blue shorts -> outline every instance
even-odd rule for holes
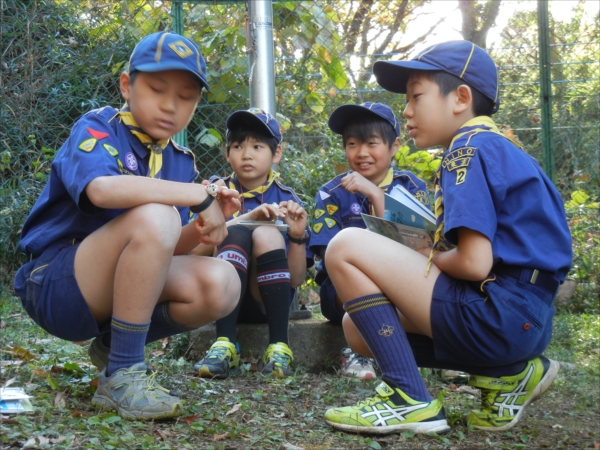
[[[554,308],[552,304],[555,294],[537,286],[527,283],[529,278],[525,273],[519,278],[504,276],[493,277],[482,282],[471,282],[455,279],[442,272],[437,280],[433,292],[431,308],[431,324],[435,354],[438,361],[468,363],[472,365],[487,366],[501,366],[529,360],[542,354],[551,339]]]
[[[43,252],[39,257],[27,263],[18,270],[15,279],[15,290],[29,316],[43,329],[54,336],[70,341],[84,341],[95,337],[107,331],[110,325],[110,321],[100,327],[92,314],[77,284],[74,273],[74,258],[80,243],[69,239],[54,244]]]
[[[336,303],[336,290],[330,278],[328,277],[323,280],[320,290],[320,305],[322,314],[331,322],[337,324],[341,324],[345,311],[340,311]]]
[[[268,319],[263,305],[259,301],[254,298],[248,285],[245,293],[241,300],[242,303],[240,307],[240,311],[238,317],[238,323],[268,323]],[[287,305],[288,310],[294,297],[294,289],[291,289],[289,301]]]

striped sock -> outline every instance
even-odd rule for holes
[[[281,249],[277,249],[265,253],[257,258],[257,279],[259,291],[265,307],[269,329],[269,344],[280,342],[288,344],[288,324],[291,293],[289,268],[285,250]]]
[[[143,324],[136,324],[127,322],[119,319],[113,316],[111,324],[111,346],[109,356],[109,362],[106,371],[106,376],[110,376],[116,371],[122,368],[128,368],[136,364],[144,361],[144,349],[146,337],[151,322]]]
[[[363,337],[382,371],[382,377],[393,380],[402,391],[414,400],[426,402],[430,402],[431,398],[424,383],[417,366],[405,332],[398,317],[396,308],[384,294],[378,293],[357,298],[344,304],[344,308]]]
[[[195,329],[179,323],[174,320],[170,314],[169,309],[170,302],[164,302],[156,305],[156,306],[151,317],[151,321],[145,342],[147,344],[163,338],[179,334],[185,332]]]

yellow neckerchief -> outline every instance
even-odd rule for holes
[[[239,182],[240,188],[240,198],[255,198],[259,194],[264,194],[271,186],[275,180],[277,178],[281,175],[270,168],[266,184],[260,186],[251,190],[247,191],[243,191],[243,186]],[[230,189],[237,190],[237,188],[234,183],[236,176],[234,172],[230,177],[229,186]]]
[[[444,216],[443,195],[441,185],[442,166],[440,163],[434,182],[435,191],[434,200],[434,205],[436,220],[436,229],[434,237],[434,242],[428,259],[425,276],[428,275],[435,250],[445,251],[451,248],[448,242],[443,239],[444,221]],[[448,149],[452,149],[456,140],[466,135],[469,136],[465,145],[466,147],[469,143],[471,138],[477,134],[483,132],[491,132],[501,136],[509,140],[520,149],[521,147],[518,143],[501,132],[493,120],[487,116],[479,116],[471,119],[461,126],[459,130],[470,128],[467,130],[459,133],[453,137]]]
[[[390,167],[382,181],[376,186],[380,187],[384,192],[386,192],[393,181],[394,171],[392,167]],[[375,216],[375,210],[374,206],[370,203],[370,209],[371,215]]]
[[[169,139],[164,139],[156,141],[146,134],[139,126],[133,117],[127,104],[119,111],[119,117],[121,121],[129,130],[132,134],[138,138],[143,145],[147,148],[150,153],[149,168],[150,166],[150,177],[155,178],[161,169],[162,167],[162,153],[169,143]]]

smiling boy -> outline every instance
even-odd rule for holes
[[[141,40],[132,53],[128,71],[120,76],[121,94],[127,102],[119,111],[109,107],[91,111],[79,119],[53,161],[49,180],[23,227],[20,246],[29,260],[16,274],[15,289],[31,318],[49,333],[66,340],[83,341],[94,338],[89,350],[92,362],[102,370],[92,403],[116,409],[122,418],[148,420],[177,417],[183,410],[182,401],[170,391],[160,386],[144,361],[144,347],[146,343],[196,328],[228,314],[235,306],[240,286],[230,265],[221,261],[185,255],[200,241],[209,245],[219,244],[227,234],[224,218],[240,206],[236,191],[219,188],[220,201],[214,201],[206,186],[192,183],[197,176],[192,152],[172,142],[172,136],[188,125],[207,84],[204,60],[197,45],[183,36],[165,32],[150,35]],[[198,220],[187,225],[190,209],[198,213]]]
[[[351,170],[336,177],[321,187],[316,197],[315,215],[309,247],[320,259],[316,281],[320,286],[321,308],[324,316],[334,323],[341,324],[344,313],[341,301],[328,276],[324,257],[327,246],[333,237],[343,229],[352,227],[367,228],[360,213],[384,217],[384,194],[389,192],[397,185],[401,185],[414,195],[425,205],[430,205],[425,183],[409,171],[400,171],[392,169],[391,164],[400,144],[400,123],[389,106],[381,103],[367,102],[362,104],[352,104],[339,106],[329,117],[329,127],[333,132],[342,136],[342,141]],[[373,362],[370,358],[365,358],[346,347],[341,352],[341,375],[367,380],[376,377]]]

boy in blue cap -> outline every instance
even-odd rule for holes
[[[505,431],[519,422],[527,405],[541,396],[557,376],[558,363],[541,356],[552,334],[553,299],[571,264],[571,239],[561,197],[536,161],[500,131],[489,116],[498,110],[498,75],[494,62],[484,50],[467,41],[453,41],[431,46],[409,61],[376,61],[373,70],[379,84],[387,90],[406,94],[407,104],[404,111],[408,133],[418,147],[442,146],[446,147],[436,180],[435,209],[438,227],[432,249],[413,250],[378,235],[360,230],[344,230],[333,239],[326,254],[329,274],[345,308],[344,329],[351,346],[362,354],[373,355],[383,372],[383,382],[376,388],[376,396],[354,406],[329,409],[324,416],[328,424],[343,430],[384,434],[404,430],[441,433],[449,430],[440,398],[432,400],[416,367],[425,367],[457,370],[470,373],[469,385],[481,389],[482,407],[467,414],[467,424],[475,429]]]
[[[400,123],[389,106],[382,103],[367,102],[362,104],[349,104],[338,107],[331,115],[328,121],[330,129],[335,133],[341,135],[350,171],[339,175],[322,186],[317,193],[314,220],[309,246],[310,250],[321,259],[318,263],[316,281],[320,286],[320,302],[323,315],[334,323],[341,324],[344,313],[341,301],[327,273],[324,255],[329,242],[343,229],[351,227],[366,228],[361,213],[383,217],[384,209],[384,193],[388,193],[397,185],[401,185],[418,198],[424,205],[429,206],[429,200],[425,183],[409,171],[394,170],[391,165],[394,156],[399,148]],[[363,357],[347,347],[341,350],[341,375],[366,380],[376,377],[372,359]]]
[[[226,237],[225,218],[240,206],[237,192],[224,188],[193,183],[197,175],[192,152],[172,142],[172,136],[187,126],[207,85],[205,62],[196,44],[179,34],[163,32],[150,35],[140,41],[131,55],[128,72],[120,76],[121,92],[127,103],[119,110],[107,107],[88,112],[77,122],[53,161],[49,180],[24,225],[20,244],[29,259],[16,273],[15,288],[31,318],[48,332],[65,340],[82,341],[95,338],[88,349],[92,362],[101,369],[92,403],[116,409],[122,418],[150,420],[176,417],[182,413],[182,402],[175,394],[160,386],[144,361],[144,347],[146,343],[196,328],[231,313],[239,294],[240,286],[233,268],[226,262],[186,255],[200,242],[215,246]],[[190,209],[198,214],[198,220],[188,224]]]
[[[216,321],[216,339],[204,358],[194,366],[202,377],[224,379],[239,369],[240,351],[236,335],[237,322],[267,323],[269,330],[269,343],[259,363],[259,372],[283,379],[293,374],[289,366],[294,357],[288,341],[289,308],[295,288],[304,281],[306,268],[307,216],[300,200],[292,189],[285,186],[279,181],[279,174],[272,169],[272,165],[279,163],[282,154],[280,126],[272,115],[257,108],[233,112],[227,119],[226,148],[226,157],[233,170],[233,174],[227,177],[214,177],[210,180],[239,191],[242,204],[241,214],[235,213],[227,223],[229,234],[217,249],[215,258],[228,261],[236,268],[242,287],[238,305],[232,313],[224,318]],[[245,220],[280,220],[289,226],[285,235],[272,225],[263,225],[251,230],[238,222]],[[212,254],[212,249],[202,245],[193,253]]]

